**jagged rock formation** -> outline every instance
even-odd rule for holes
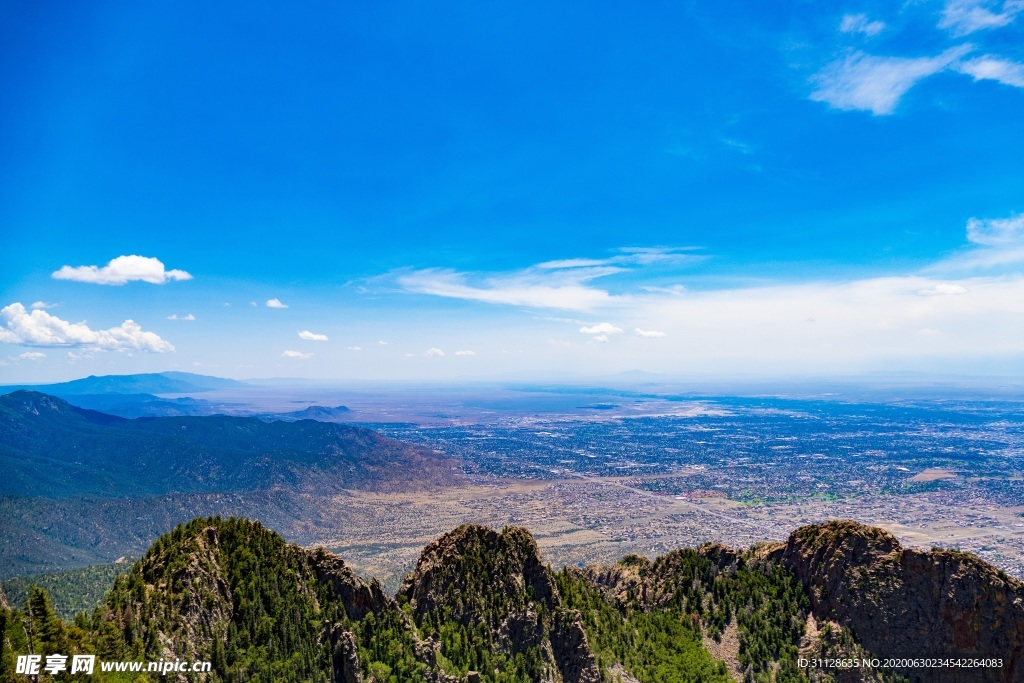
[[[161,538],[115,585],[92,619],[61,626],[42,591],[35,589],[36,614],[10,609],[0,591],[0,682],[18,680],[11,670],[14,654],[30,649],[98,652],[103,659],[180,659],[212,661],[210,674],[160,678],[196,681],[314,681],[322,683],[658,683],[750,681],[830,683],[1015,683],[1023,680],[1024,585],[963,552],[904,550],[890,533],[846,521],[798,528],[786,543],[762,544],[743,552],[712,544],[674,551],[653,560],[631,555],[615,565],[553,571],[543,563],[533,537],[524,529],[464,525],[429,544],[395,598],[386,597],[377,581],[364,581],[331,552],[292,545],[254,521],[203,517]],[[799,668],[798,658],[845,657],[917,657],[1003,658],[1003,667],[963,668],[860,667],[840,670]]]
[[[1004,667],[972,669],[940,668],[929,673],[927,680],[946,682],[970,681],[1004,683],[1024,680],[1024,585],[970,554],[946,550],[922,551],[904,548],[889,532],[847,521],[839,521],[797,529],[775,556],[794,571],[807,588],[815,614],[848,627],[861,645],[876,657],[1003,658]],[[910,675],[911,669],[896,669]]]
[[[464,525],[428,545],[421,555],[416,568],[399,591],[398,599],[409,604],[418,627],[433,635],[436,624],[447,623],[436,630],[441,655],[450,660],[462,656],[452,644],[468,639],[494,653],[496,665],[522,658],[534,680],[555,683],[599,683],[600,675],[578,612],[563,609],[552,571],[542,563],[538,547],[529,532],[523,528],[509,527],[499,532],[478,525]],[[453,661],[459,669],[468,671],[470,664],[492,664],[464,659]]]

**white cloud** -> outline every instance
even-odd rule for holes
[[[857,14],[855,15],[845,15],[841,22],[839,30],[845,33],[860,33],[870,37],[875,36],[886,28],[886,24],[881,21],[870,21],[866,14]]]
[[[323,334],[314,333],[310,331],[306,330],[298,331],[298,335],[301,339],[309,341],[321,341],[325,342],[328,341],[328,336]]]
[[[614,334],[623,332],[622,328],[616,326],[606,322],[602,322],[592,326],[585,326],[580,328],[580,333],[587,334],[599,335]]]
[[[920,80],[945,70],[973,48],[966,45],[952,48],[935,57],[911,58],[873,56],[860,52],[855,52],[844,59],[832,63],[811,79],[816,88],[810,95],[811,100],[825,103],[836,109],[847,110],[865,110],[877,115],[891,114],[904,94]]]
[[[968,290],[963,285],[947,283],[940,283],[931,287],[918,290],[917,293],[924,296],[942,296],[966,294]]]
[[[606,291],[582,284],[587,280],[621,271],[619,269],[602,267],[597,269],[573,268],[573,278],[547,278],[532,274],[526,274],[486,278],[480,286],[467,284],[465,275],[456,272],[434,269],[418,271],[398,277],[398,282],[406,289],[413,292],[488,303],[559,309],[587,310],[615,303],[616,299]]]
[[[193,276],[182,270],[165,270],[164,264],[156,258],[136,255],[114,257],[106,266],[82,266],[74,267],[66,265],[51,274],[54,279],[82,282],[104,285],[122,285],[132,281],[140,281],[155,284],[163,284],[172,280],[190,280]]]
[[[0,316],[6,324],[6,329],[0,327],[0,342],[44,347],[53,346],[64,346],[83,347],[100,350],[141,350],[158,353],[174,352],[173,345],[151,332],[143,331],[139,325],[131,320],[126,320],[118,327],[102,330],[91,330],[85,322],[70,323],[40,310],[28,313],[21,303],[13,303],[0,310]]]
[[[46,358],[46,354],[39,352],[27,352],[20,354],[17,358],[21,360],[40,361]]]
[[[967,238],[971,243],[987,246],[1007,246],[1024,242],[1024,214],[1002,219],[983,219],[973,218],[969,219],[966,226]]]
[[[455,352],[456,357],[457,356],[473,356],[477,354],[474,351],[470,350],[459,350]]]
[[[1024,64],[1003,59],[990,55],[985,56],[967,61],[956,65],[956,70],[971,76],[976,80],[994,80],[1006,85],[1024,88]]]
[[[425,353],[426,356],[431,358],[438,357],[445,357],[445,352],[437,347],[428,349]]]
[[[350,346],[346,348],[348,350],[356,352],[364,350],[359,346]]]
[[[30,305],[30,308],[34,310],[43,309],[49,309],[54,308],[59,305],[55,303],[49,303],[42,301],[36,301]]]
[[[268,299],[265,303],[266,307],[277,309],[284,309],[288,308],[288,305],[284,304],[277,298]]]
[[[384,340],[380,340],[376,343],[378,343],[378,345],[384,346],[389,345],[389,342]]]
[[[1024,264],[1024,215],[1014,215],[1008,218],[992,219],[971,218],[966,223],[966,236],[970,246],[960,252],[925,269],[924,273],[949,273],[969,271],[989,270],[997,268],[1018,267]]]
[[[666,337],[667,333],[660,331],[648,330],[644,330],[640,328],[636,328],[635,331],[636,336],[646,338],[657,338]]]
[[[258,305],[256,301],[250,301],[250,306],[253,307],[258,307]]]
[[[192,321],[196,320],[195,316],[190,313],[180,317],[175,314],[170,315],[165,319],[169,320]]]
[[[297,351],[291,350],[285,350],[281,355],[286,358],[296,359],[301,360],[308,360],[313,357],[313,353],[305,353]]]
[[[604,334],[600,334],[602,335],[597,335],[592,338],[593,342],[607,343],[608,341],[608,336]]]
[[[658,297],[638,305],[635,315],[657,320],[674,340],[672,345],[652,344],[645,351],[644,362],[664,371],[694,370],[768,373],[793,371],[835,373],[900,366],[904,362],[945,372],[957,367],[948,361],[1024,355],[1024,275],[960,278],[907,276],[692,292],[685,298]],[[928,336],[927,354],[917,345]],[[922,330],[943,330],[941,336],[918,332]],[[943,292],[947,295],[921,295],[923,291]],[[810,315],[815,321],[812,326],[805,323]]]
[[[625,247],[612,256],[600,259],[574,258],[548,261],[514,272],[482,276],[441,269],[428,269],[398,274],[397,281],[406,291],[488,303],[554,309],[587,311],[612,305],[624,305],[629,303],[628,297],[614,295],[591,284],[594,280],[657,264],[662,266],[687,264],[705,260],[706,256],[689,253],[695,250],[689,247]]]
[[[1000,9],[993,9],[997,3],[986,0],[948,0],[943,10],[938,27],[948,29],[955,36],[963,36],[980,30],[1004,27],[1011,23],[1024,8],[1024,0],[1005,0]]]

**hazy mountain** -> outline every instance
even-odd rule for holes
[[[66,394],[60,397],[76,406],[127,418],[148,417],[185,416],[211,415],[224,411],[220,406],[203,399],[199,399],[188,396],[172,398],[162,398],[149,394],[135,394],[105,393],[103,394]]]
[[[60,396],[68,396],[86,394],[189,394],[245,386],[245,383],[234,380],[183,372],[168,372],[125,375],[92,376],[67,382],[41,385],[15,385],[0,387],[0,391],[14,391],[20,389],[29,389]]]
[[[532,536],[524,529],[462,526],[428,545],[395,598],[386,596],[377,581],[360,579],[334,554],[288,544],[255,521],[202,517],[160,538],[115,584],[91,619],[79,619],[75,628],[59,623],[44,592],[29,588],[26,611],[0,607],[5,656],[0,659],[0,681],[12,680],[13,655],[29,650],[26,634],[35,633],[34,651],[97,652],[101,659],[199,659],[213,662],[207,681],[299,681],[379,683],[664,683],[748,681],[784,682],[862,682],[1009,683],[1024,677],[1024,586],[974,557],[947,551],[906,551],[886,532],[845,521],[798,528],[786,543],[764,544],[740,551],[713,544],[674,551],[654,560],[629,555],[616,565],[554,571],[543,563]],[[1000,660],[989,667],[905,667],[800,668],[799,659],[862,659],[930,657]],[[167,680],[190,680],[183,674],[171,674]]]
[[[20,391],[0,397],[0,458],[5,474],[0,483],[0,493],[51,497],[90,495],[124,498],[179,492],[264,490],[284,487],[293,492],[351,489],[384,490],[399,487],[421,487],[448,481],[455,475],[454,462],[424,448],[399,442],[365,429],[310,420],[266,422],[255,418],[220,416],[125,419],[73,406],[61,399],[36,392]]]

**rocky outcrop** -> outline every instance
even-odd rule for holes
[[[345,564],[341,558],[321,548],[312,551],[312,560],[317,580],[332,587],[337,597],[343,604],[349,618],[356,621],[363,619],[369,613],[378,612],[386,607],[390,601],[376,578],[367,583],[354,574]]]
[[[600,683],[600,673],[594,656],[588,644],[579,613],[564,608],[551,570],[543,564],[536,542],[527,530],[509,526],[499,532],[479,525],[464,525],[429,544],[422,553],[415,571],[407,578],[399,592],[399,600],[408,601],[418,625],[438,619],[443,613],[470,629],[486,623],[494,650],[510,656],[527,655],[541,658],[543,666],[542,680],[560,683]]]
[[[354,635],[350,631],[345,631],[340,624],[336,624],[331,639],[333,646],[332,658],[333,680],[337,683],[363,683],[358,656],[358,646]]]
[[[860,644],[876,658],[934,658],[1003,659],[1003,666],[967,669],[944,667],[927,669],[895,668],[915,680],[955,683],[963,682],[1008,683],[1024,680],[1024,585],[972,555],[939,549],[927,552],[903,548],[895,537],[883,530],[845,521],[803,527],[795,531],[775,556],[794,571],[808,591],[816,618],[834,621],[850,629]]]
[[[554,616],[551,639],[555,661],[562,675],[564,683],[600,683],[601,679],[599,667],[587,641],[587,637],[583,627],[581,614],[576,610],[563,610],[556,611]]]

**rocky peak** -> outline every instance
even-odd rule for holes
[[[803,527],[793,532],[781,553],[781,561],[791,567],[808,591],[816,615],[848,627],[864,647],[876,657],[926,657],[1003,658],[1003,668],[970,669],[969,676],[954,668],[931,669],[928,680],[937,682],[972,681],[1002,683],[1024,680],[1024,585],[972,555],[939,549],[927,552],[903,548],[895,537],[883,530],[844,520]]]

